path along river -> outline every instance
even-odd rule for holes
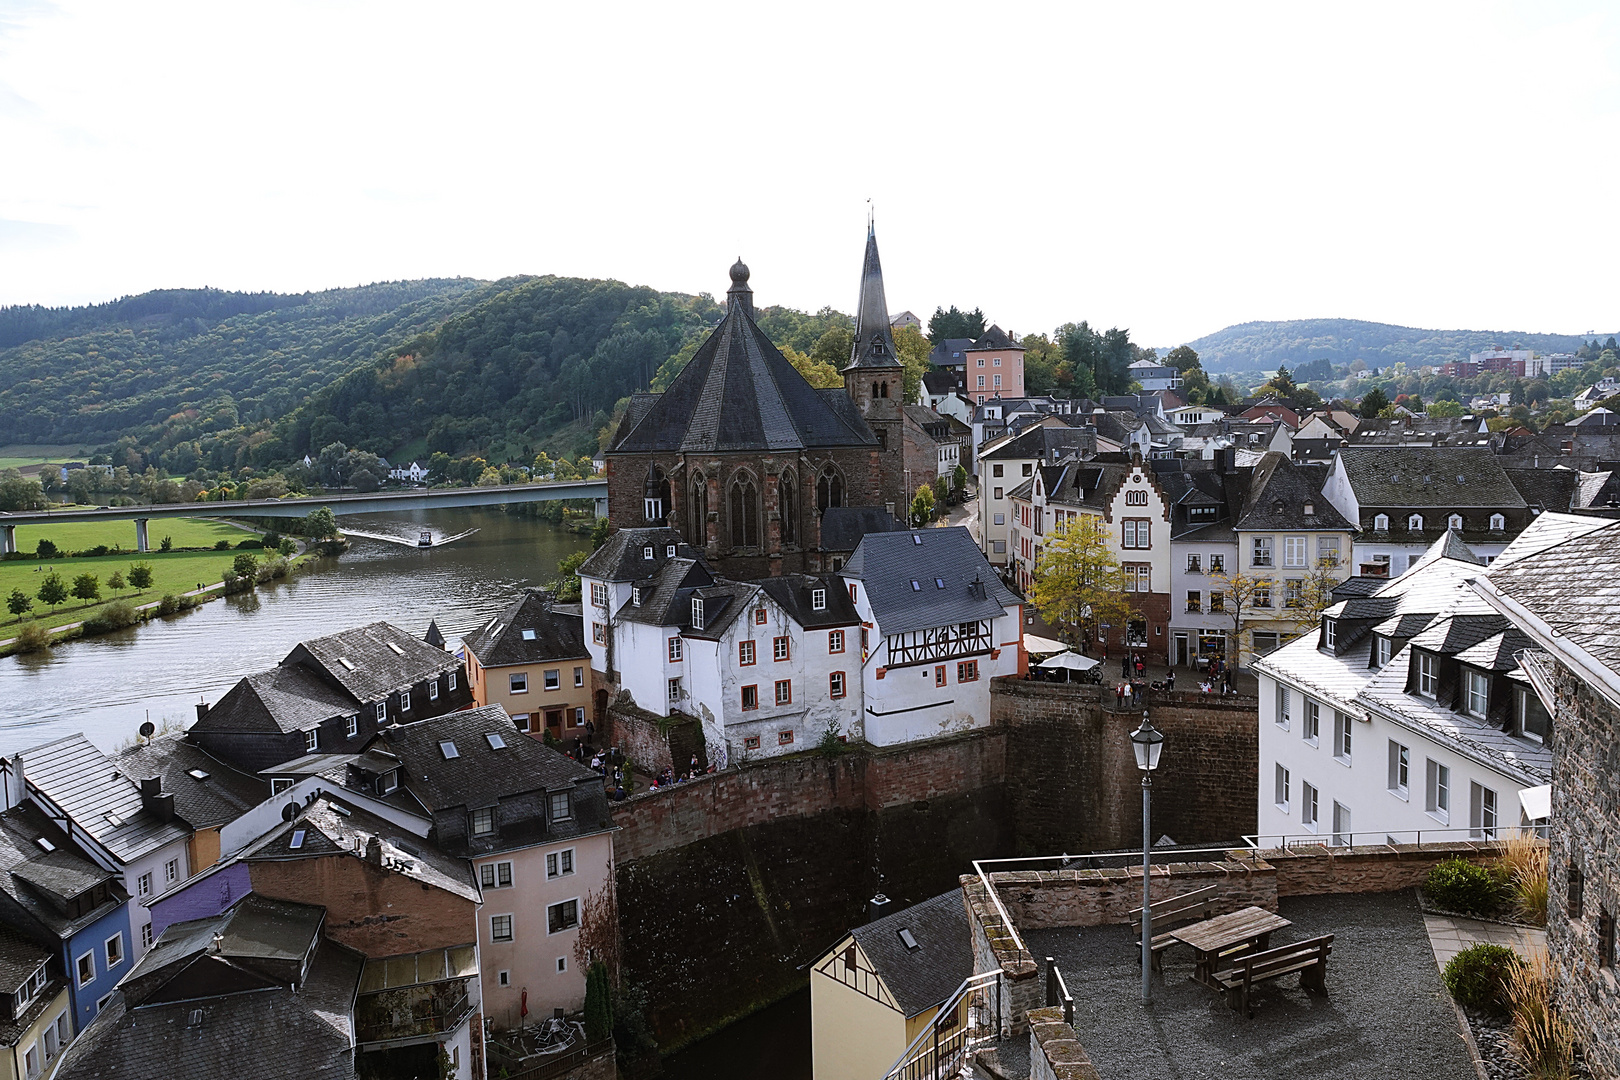
[[[451,509],[400,515],[354,515],[340,523],[375,536],[397,536],[404,544],[360,536],[342,558],[319,560],[292,579],[118,633],[60,645],[43,654],[0,659],[0,754],[8,754],[79,731],[104,750],[113,750],[135,736],[141,721],[191,723],[197,700],[214,702],[242,676],[272,667],[301,640],[383,619],[420,636],[432,618],[453,643],[506,605],[523,585],[550,582],[561,557],[587,546],[587,539],[544,522],[495,511]],[[421,550],[412,545],[425,528],[437,538],[478,530],[443,547]]]

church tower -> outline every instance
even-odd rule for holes
[[[908,509],[901,503],[907,487],[903,474],[904,370],[896,353],[888,315],[881,267],[873,223],[869,221],[851,361],[842,372],[846,391],[880,442],[876,462],[882,490],[871,495],[872,503],[892,507],[891,512],[904,520]]]

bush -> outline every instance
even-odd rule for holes
[[[247,539],[239,542],[234,546],[238,550],[261,550],[265,545],[263,541],[258,539]]]
[[[171,536],[165,536],[161,538],[159,549],[162,552],[169,552],[173,550],[173,541]]]
[[[101,544],[91,548],[78,551],[72,553],[73,557],[97,557],[104,556],[111,553],[111,549],[105,544]]]
[[[214,550],[222,551],[230,549],[231,545],[229,539],[220,539],[214,545]]]
[[[143,590],[152,586],[153,574],[151,566],[145,562],[131,565],[128,580],[129,584],[138,590]]]
[[[1500,874],[1477,864],[1457,857],[1440,862],[1429,872],[1422,890],[1434,904],[1446,910],[1475,916],[1489,916],[1497,912],[1504,902],[1506,890]]]
[[[20,653],[30,653],[40,651],[46,648],[51,644],[52,636],[46,628],[37,622],[30,621],[22,625],[16,638],[16,651]]]
[[[612,990],[608,971],[604,963],[596,962],[591,965],[587,973],[587,986],[584,1013],[587,1042],[596,1042],[608,1038],[613,1032],[614,1022],[612,1004]]]
[[[96,614],[84,620],[83,626],[86,633],[95,634],[104,633],[135,625],[140,621],[140,617],[133,605],[125,601],[116,601],[107,605]]]
[[[47,539],[41,539],[38,543],[36,551],[38,559],[47,559],[56,558],[59,554],[59,549],[55,543]]]
[[[247,553],[235,555],[232,566],[232,571],[236,576],[253,579],[258,568],[258,561],[254,555]]]
[[[1442,973],[1443,982],[1457,1003],[1463,1007],[1498,1015],[1506,1014],[1509,1004],[1507,993],[1509,979],[1522,961],[1512,949],[1500,945],[1479,943],[1461,951],[1448,962]]]
[[[181,609],[178,597],[173,594],[165,594],[158,603],[157,610],[158,614],[166,616],[174,614]]]

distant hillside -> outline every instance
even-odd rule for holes
[[[1494,348],[1529,348],[1541,353],[1577,351],[1586,341],[1579,335],[1536,334],[1512,331],[1428,330],[1348,319],[1309,319],[1303,320],[1250,322],[1234,325],[1187,343],[1199,353],[1203,368],[1212,371],[1274,370],[1280,363],[1293,367],[1322,358],[1341,365],[1361,359],[1371,367],[1380,368],[1404,361],[1410,366],[1436,365],[1467,357],[1469,353]]]

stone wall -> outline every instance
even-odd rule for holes
[[[997,679],[992,686],[992,722],[1007,728],[1013,810],[1020,854],[1034,855],[1134,848],[1141,844],[1141,785],[1128,735],[1142,719],[1138,710],[1116,711],[1110,687]],[[1153,827],[1155,838],[1167,835],[1180,844],[1233,844],[1257,829],[1258,711],[1256,698],[1243,696],[1221,698],[1186,692],[1149,692],[1148,714],[1166,737],[1161,763],[1154,780]]]
[[[1556,707],[1553,725],[1552,831],[1550,841],[1549,952],[1553,967],[1555,998],[1564,1017],[1574,1026],[1592,1075],[1609,1080],[1620,1076],[1620,983],[1615,966],[1600,966],[1600,937],[1606,927],[1612,939],[1614,919],[1620,918],[1620,850],[1615,843],[1620,803],[1620,712],[1560,663],[1555,675]],[[1571,900],[1571,884],[1578,877],[1581,896],[1578,910]]]
[[[692,757],[697,756],[700,769],[708,768],[700,722],[696,718],[675,714],[667,720],[635,705],[628,695],[623,695],[608,706],[605,716],[605,740],[607,745],[617,747],[643,772],[655,776],[668,767],[682,774],[689,770]]]
[[[303,903],[317,903],[326,907],[325,935],[370,957],[386,957],[427,950],[471,944],[477,941],[476,904],[469,899],[423,883],[349,854],[338,854],[330,857],[283,860],[256,860],[250,864],[253,891],[265,897]]]
[[[1043,1008],[1032,1010],[1029,1016],[1030,1064],[1030,1080],[1101,1080],[1100,1074],[1089,1060],[1072,1027],[1063,1021],[1061,1008]]]

